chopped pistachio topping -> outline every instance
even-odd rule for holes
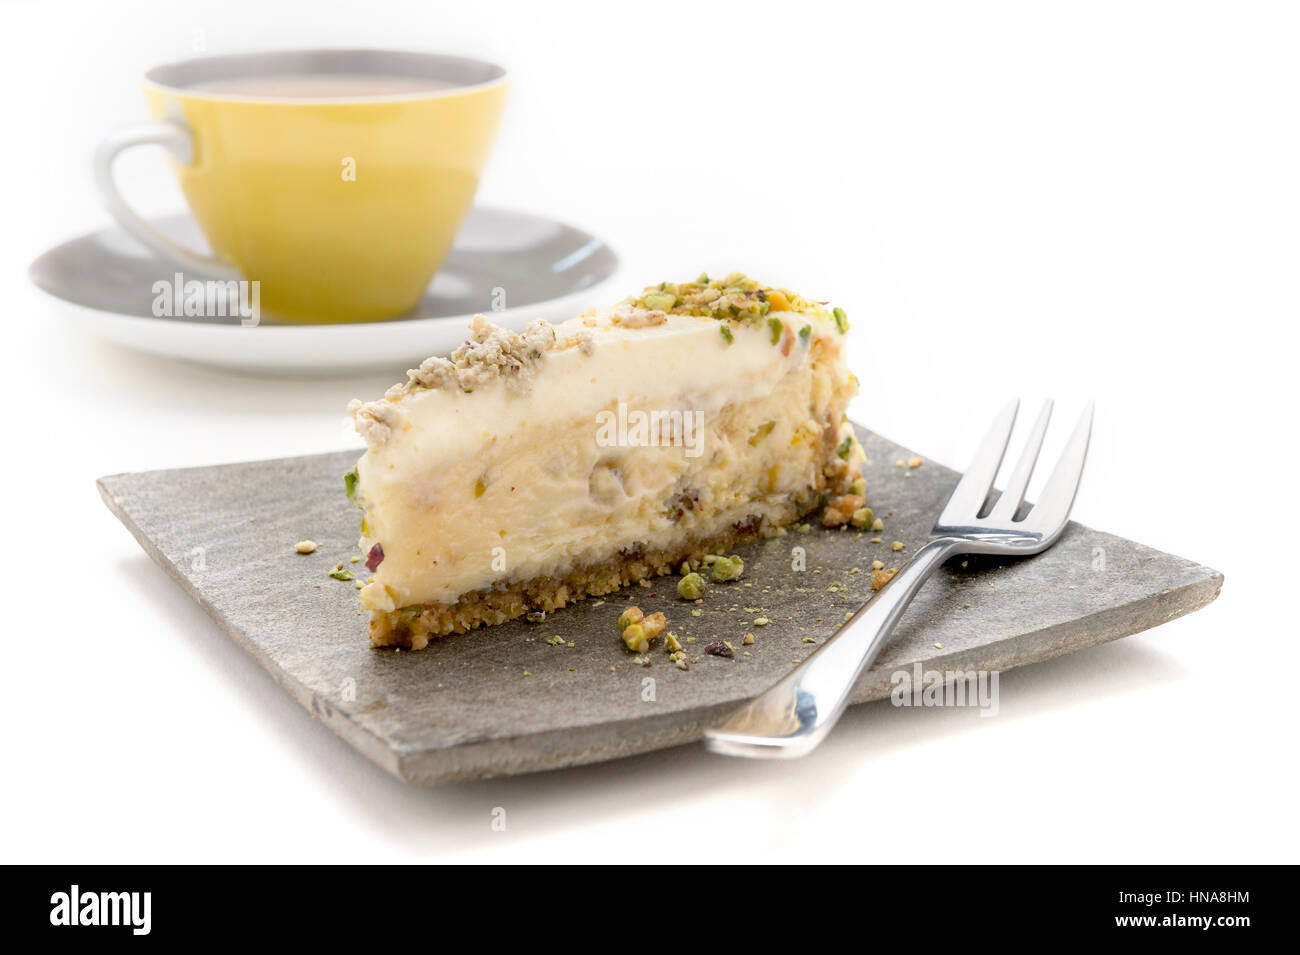
[[[874,515],[872,509],[868,507],[863,507],[853,512],[851,519],[852,525],[856,528],[864,530],[870,529],[874,520]]]
[[[809,342],[811,334],[811,326],[806,324],[797,332],[802,345],[807,345]]]
[[[769,312],[815,313],[821,311],[820,306],[788,290],[767,287],[737,271],[721,279],[711,279],[703,273],[693,282],[680,284],[666,282],[646,288],[641,296],[628,299],[627,303],[647,310],[754,323],[768,316]],[[843,331],[848,325],[836,319],[837,325]]]
[[[847,332],[849,325],[846,312],[841,307],[835,307],[832,312],[835,321],[838,329],[842,334]]]
[[[836,448],[836,453],[841,459],[848,460],[853,446],[853,438],[851,435],[845,437]]]
[[[661,291],[647,294],[642,298],[642,303],[646,309],[658,311],[669,311],[677,305],[678,297],[675,293]]]
[[[343,581],[354,580],[355,574],[351,571],[337,568],[328,573],[331,578]]]
[[[553,635],[548,637],[547,637],[545,641],[548,646],[557,646],[565,643],[564,638],[559,635]]]
[[[720,329],[721,337],[729,344],[734,343],[734,336],[730,328],[727,324],[721,324]]]

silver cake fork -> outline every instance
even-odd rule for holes
[[[1005,489],[991,505],[987,503],[1012,431],[1020,402],[1012,401],[999,413],[932,530],[929,539],[886,585],[826,642],[782,680],[704,734],[705,745],[714,752],[744,757],[787,758],[807,754],[825,738],[844,710],[857,679],[871,664],[923,582],[947,559],[958,554],[1036,555],[1051,546],[1063,532],[1080,483],[1094,415],[1091,404],[1084,410],[1042,494],[1027,514],[1017,518],[1051,416],[1052,402],[1045,403]]]

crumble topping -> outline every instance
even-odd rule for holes
[[[620,327],[634,329],[657,326],[667,323],[667,312],[657,309],[649,310],[643,307],[638,307],[630,302],[624,302],[614,307],[609,314],[611,324]]]
[[[347,409],[358,432],[365,441],[368,447],[379,447],[387,443],[393,430],[405,419],[405,410],[388,398],[365,403],[356,398],[350,401]]]
[[[467,393],[496,379],[503,379],[522,390],[546,354],[557,346],[556,328],[550,323],[543,320],[531,321],[521,334],[494,325],[484,315],[476,315],[469,326],[469,338],[446,358],[437,356],[426,359],[418,368],[408,371],[408,381],[391,389],[386,397],[400,396],[426,389],[456,389]]]
[[[371,448],[383,446],[405,418],[399,403],[402,398],[425,390],[440,389],[471,393],[477,388],[499,381],[519,392],[526,391],[548,353],[575,347],[588,356],[594,350],[589,332],[575,331],[558,334],[555,326],[544,320],[532,321],[521,334],[496,326],[483,315],[476,315],[470,325],[468,338],[447,357],[435,356],[427,358],[418,368],[407,370],[408,381],[389,388],[382,400],[365,402],[355,399],[349,403],[348,410],[359,433]]]

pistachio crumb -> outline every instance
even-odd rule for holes
[[[679,597],[684,600],[696,600],[701,598],[706,589],[703,577],[698,573],[692,571],[688,573],[678,581],[677,590]]]
[[[895,569],[891,568],[889,569],[884,569],[872,570],[870,585],[873,591],[880,590],[896,573]]]
[[[744,560],[736,554],[729,557],[716,559],[712,565],[711,579],[715,584],[739,579],[744,572]]]

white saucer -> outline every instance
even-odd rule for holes
[[[467,218],[454,247],[421,301],[408,315],[386,321],[349,324],[295,325],[275,324],[265,319],[255,327],[241,327],[238,318],[156,317],[154,282],[172,279],[178,268],[113,227],[79,237],[46,251],[28,268],[31,281],[58,301],[62,312],[85,334],[155,354],[242,371],[294,374],[355,371],[413,365],[429,355],[447,353],[463,340],[468,321],[477,313],[488,314],[495,323],[517,329],[536,318],[564,320],[603,300],[598,290],[617,272],[618,256],[601,240],[573,226],[537,216],[500,209],[475,207]],[[154,225],[187,246],[205,248],[199,229],[187,213],[157,220]]]

